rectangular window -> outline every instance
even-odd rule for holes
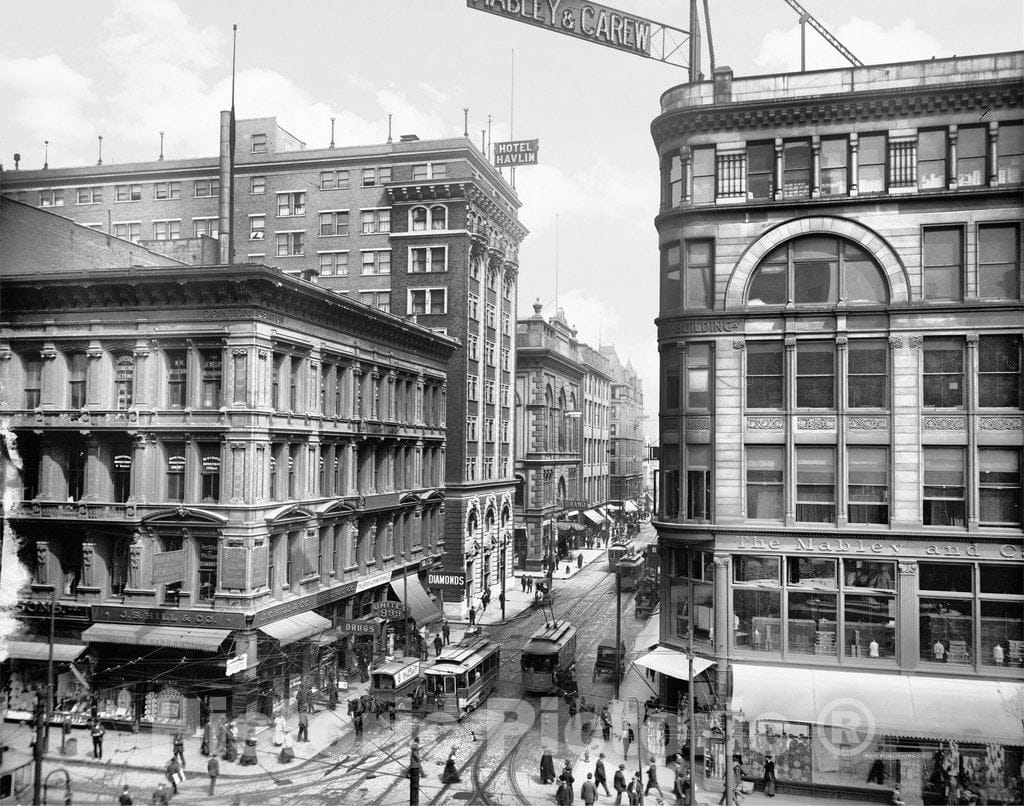
[[[325,276],[348,276],[348,252],[318,252],[319,270],[320,275]]]
[[[716,171],[717,175],[716,196],[720,199],[746,199],[747,193],[746,170],[746,163],[747,157],[745,153],[718,153],[716,157]]]
[[[819,183],[821,196],[841,196],[847,194],[848,168],[848,155],[849,149],[847,137],[822,138],[820,150],[820,174]]]
[[[757,583],[775,585],[781,585],[780,558],[771,556],[739,555],[734,555],[733,559],[734,573],[734,583]]]
[[[132,446],[130,442],[116,442],[111,445],[110,458],[110,478],[112,482],[114,501],[118,503],[126,503],[131,496]]]
[[[468,314],[469,318],[475,321],[479,321],[479,297],[471,292],[468,296]]]
[[[216,539],[204,539],[197,540],[198,546],[198,597],[199,601],[214,602],[217,585],[218,544]]]
[[[786,562],[787,584],[791,586],[798,586],[835,589],[837,585],[837,563],[836,559],[819,558],[787,557]]]
[[[766,143],[753,143],[747,145],[747,176],[748,198],[753,199],[774,199],[774,166],[775,148],[773,142]]]
[[[193,219],[194,229],[194,237],[198,238],[204,236],[216,239],[218,238],[218,218],[199,218]]]
[[[678,243],[669,244],[661,247],[661,311],[665,313],[679,312],[682,296],[680,247]]]
[[[321,172],[321,179],[320,186],[321,190],[345,189],[349,187],[350,177],[348,169],[339,169],[337,170],[329,170]]]
[[[486,319],[485,323],[487,328],[496,329],[496,307],[492,304],[488,303],[486,306]]]
[[[76,192],[76,204],[98,204],[102,203],[103,199],[102,187],[86,187],[84,188],[78,188]]]
[[[849,342],[848,353],[848,404],[850,408],[886,408],[888,399],[887,381],[888,373],[888,354],[886,342],[855,340]]]
[[[835,656],[837,652],[837,595],[818,592],[790,591],[788,595],[788,623],[789,651],[795,653],[828,656]]]
[[[834,408],[835,374],[835,346],[826,342],[798,342],[796,353],[797,406],[804,408]]]
[[[185,500],[185,486],[186,450],[185,443],[165,443],[166,469],[166,488],[167,500],[180,502]]]
[[[710,445],[688,445],[687,450],[687,473],[686,477],[687,503],[686,513],[688,518],[692,520],[710,520],[711,513]]]
[[[362,258],[361,275],[386,275],[391,273],[391,254],[390,250],[366,250],[361,252]]]
[[[67,501],[78,501],[82,499],[85,493],[86,477],[86,470],[88,455],[88,448],[84,438],[76,437],[68,441],[66,456],[67,460],[66,471]]]
[[[163,221],[153,221],[154,231],[154,239],[158,241],[163,241],[176,239],[180,238],[180,220],[167,220]]]
[[[281,217],[300,216],[305,215],[305,206],[306,196],[305,192],[285,192],[277,194],[277,215]]]
[[[496,366],[496,344],[491,341],[487,341],[485,347],[485,352],[486,364],[492,367]]]
[[[923,401],[925,407],[948,408],[962,408],[964,404],[964,341],[960,338],[925,338],[923,349]]]
[[[177,181],[172,182],[157,182],[154,186],[154,200],[172,200],[181,198],[181,183]]]
[[[250,179],[250,195],[262,195],[266,193],[266,176],[252,176]]]
[[[885,447],[851,446],[847,448],[848,462],[848,523],[886,524],[889,520],[888,498],[889,494],[888,469],[888,451]]]
[[[478,376],[471,374],[467,376],[467,400],[474,401],[478,400]]]
[[[917,142],[913,140],[890,140],[888,160],[889,170],[889,188],[910,188],[916,186],[917,170]]]
[[[88,360],[85,353],[72,353],[69,358],[68,393],[69,409],[82,409],[87,403],[87,380]]]
[[[692,148],[692,194],[691,198],[693,204],[706,204],[715,202],[715,160],[716,149],[712,147]]]
[[[115,405],[118,410],[126,410],[132,405],[135,368],[135,357],[131,352],[115,356],[114,378]]]
[[[39,407],[41,400],[42,370],[42,359],[37,357],[24,357],[24,400],[26,409],[33,409]]]
[[[669,158],[668,163],[668,177],[667,196],[662,202],[667,206],[673,208],[681,206],[683,198],[683,175],[681,158],[676,154]]]
[[[258,133],[250,135],[250,152],[255,154],[258,153],[266,153],[267,149],[267,135],[264,133]]]
[[[220,497],[221,449],[219,443],[200,443],[201,469],[201,500],[205,502],[218,502]]]
[[[978,454],[979,466],[979,521],[982,525],[1011,526],[1019,527],[1022,523],[1021,451],[1017,448],[995,448],[981,447]]]
[[[385,233],[390,232],[391,224],[390,213],[390,209],[361,210],[361,234]]]
[[[232,402],[242,404],[246,403],[247,371],[247,355],[244,351],[240,352],[235,351],[232,356],[233,362],[232,373],[233,379]]]
[[[207,409],[220,407],[222,403],[222,352],[218,350],[200,350],[201,370],[201,398],[200,402],[201,408]]]
[[[207,197],[212,197],[218,195],[219,191],[219,179],[214,178],[210,179],[195,180],[194,185],[194,195],[196,198]]]
[[[713,306],[712,296],[713,286],[713,273],[712,240],[693,240],[686,242],[686,297],[685,308],[696,310],[710,310]]]
[[[921,658],[927,661],[941,663],[972,664],[973,644],[973,603],[971,599],[921,597],[918,601],[920,631],[919,635]]]
[[[987,150],[988,126],[975,126],[973,127],[959,127],[957,135],[957,187],[983,186],[987,184]]]
[[[341,236],[345,236],[349,235],[349,215],[348,211],[323,211],[319,213],[319,235],[322,237]]]
[[[390,291],[382,291],[378,292],[370,291],[361,291],[359,294],[359,301],[363,304],[367,305],[383,312],[390,312]]]
[[[997,170],[998,180],[1000,185],[1021,183],[1024,176],[1024,126],[1018,123],[1014,124],[999,123],[997,142]]]
[[[126,184],[122,185],[115,185],[114,194],[114,202],[124,202],[141,200],[142,194],[142,189],[141,184]]]
[[[113,228],[113,236],[136,243],[140,242],[141,236],[141,222],[124,222],[122,223],[114,223]]]
[[[835,500],[835,450],[830,447],[805,447],[797,447],[797,457],[796,520],[801,522],[834,523],[836,511]]]
[[[252,241],[257,240],[263,240],[265,237],[265,229],[266,219],[265,215],[249,215],[250,231],[249,239]]]
[[[476,473],[477,461],[476,457],[467,457],[466,462],[466,481],[472,481],[476,479]]]
[[[966,517],[965,496],[965,478],[964,449],[957,447],[923,447],[924,478],[923,501],[923,523],[927,525],[963,527]]]
[[[750,650],[778,653],[781,649],[782,633],[781,620],[780,591],[736,588],[733,593],[734,601],[734,621],[738,626],[736,634],[737,640],[748,641]],[[698,625],[694,633],[700,635],[700,610],[697,614]]]
[[[1017,300],[1020,296],[1020,264],[1019,253],[1020,235],[1018,225],[984,225],[978,227],[978,296],[983,299]]]
[[[810,196],[811,176],[811,151],[810,142],[806,140],[786,141],[783,147],[783,198],[806,198]]]
[[[434,247],[415,247],[410,249],[409,273],[439,273],[447,271],[447,249],[444,245]]]
[[[868,193],[879,193],[885,191],[886,144],[886,135],[865,135],[859,137],[858,182],[858,189],[861,194]]]
[[[469,441],[476,441],[478,437],[477,434],[477,428],[478,418],[475,416],[467,416],[466,439]]]
[[[710,406],[710,391],[711,348],[709,344],[691,344],[687,346],[686,358],[687,376],[687,409],[692,410],[708,410]]]
[[[62,207],[65,203],[64,191],[61,189],[40,191],[39,204],[40,207]]]
[[[181,408],[186,405],[187,397],[187,355],[185,350],[174,350],[166,352],[167,374],[167,406]]]
[[[993,335],[979,337],[978,354],[978,394],[979,406],[1017,408],[1021,407],[1022,364],[1021,353],[1021,337],[1017,335]]]
[[[304,232],[287,232],[276,234],[276,252],[277,256],[300,256],[304,254]]]
[[[947,182],[946,173],[947,133],[945,129],[919,131],[918,145],[917,185],[919,189],[946,189]]]
[[[962,270],[963,264],[963,235],[960,227],[944,227],[942,228],[925,228],[924,233],[923,256],[924,284],[924,296],[926,300],[949,301],[961,301],[963,296]]]
[[[768,446],[747,447],[746,471],[747,517],[753,519],[763,519],[780,520],[783,516],[784,449],[780,447]]]
[[[769,342],[748,342],[746,346],[747,361],[746,402],[747,408],[783,408],[783,377],[784,355],[784,345],[780,340]]]
[[[446,289],[409,289],[408,309],[410,314],[446,314]]]

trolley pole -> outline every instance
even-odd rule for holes
[[[616,654],[617,662],[615,676],[615,697],[618,701],[620,694],[620,669],[624,668],[625,661],[624,657],[619,658],[621,643],[621,576],[615,568],[616,580]]]
[[[33,806],[42,806],[42,793],[43,777],[42,773],[43,759],[44,726],[46,721],[46,714],[47,710],[43,698],[43,692],[37,692],[37,696],[35,712],[35,739],[33,747],[34,770],[33,789]]]
[[[694,622],[693,584],[691,578],[688,585],[688,682],[687,697],[688,725],[688,761],[690,772],[690,786],[688,792],[688,806],[694,806],[695,802],[696,770],[696,750],[695,746],[696,734],[694,699]]]

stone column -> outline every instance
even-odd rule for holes
[[[721,701],[726,702],[725,694],[728,690],[728,657],[733,638],[730,596],[730,581],[731,555],[717,552],[713,555],[714,569],[714,627],[715,633],[713,646],[717,667],[717,690]]]
[[[847,436],[846,421],[848,394],[847,369],[848,365],[848,336],[842,335],[836,337],[836,399],[837,423],[836,466],[836,480],[834,492],[834,499],[836,503],[836,525],[841,528],[848,525],[848,511],[846,507],[840,506],[840,502],[846,500],[847,481]]]
[[[971,481],[977,478],[977,469],[976,462],[978,437],[977,432],[979,417],[968,417],[965,471],[966,480],[965,489],[965,504],[968,515],[967,522],[968,532],[977,532],[979,527],[979,503],[976,485]],[[967,352],[967,359],[965,367],[965,376],[964,403],[968,410],[973,406],[973,401],[977,400],[977,385],[976,381],[978,366],[978,350],[979,334],[969,332],[966,336]]]
[[[683,204],[690,204],[692,200],[692,156],[690,148],[686,147],[680,147],[679,153],[681,172],[681,200]]]
[[[95,588],[98,592],[101,581],[99,572],[96,566],[97,558],[96,547],[96,543],[90,540],[82,543],[82,563],[80,584],[78,589],[87,588]]]
[[[852,132],[849,137],[849,196],[857,196],[859,192],[858,187],[858,162],[859,148],[858,135]]]
[[[422,373],[416,376],[415,385],[414,424],[418,426],[425,425],[424,409],[425,387],[425,379]]]
[[[955,124],[950,124],[948,131],[948,146],[947,150],[948,166],[948,175],[947,188],[951,190],[956,190],[958,183],[958,179],[956,167],[957,163],[958,143],[958,126]]]
[[[132,351],[135,359],[133,390],[133,407],[140,407],[153,406],[159,398],[157,385],[159,381],[152,370],[153,361],[150,355],[150,345],[143,340],[139,340]]]
[[[774,145],[774,172],[775,182],[774,199],[778,200],[783,198],[783,142],[782,138],[775,138]]]
[[[679,403],[678,410],[679,414],[678,421],[678,451],[679,463],[677,477],[677,484],[678,492],[677,499],[678,507],[674,517],[681,522],[686,518],[686,452],[685,437],[687,424],[684,416],[687,384],[686,379],[687,343],[681,340],[677,345],[679,375],[678,388]]]
[[[988,180],[990,186],[995,186],[1000,184],[998,169],[998,130],[999,124],[996,120],[989,123],[988,136],[988,141],[990,158],[989,160],[990,172]],[[955,170],[955,162],[953,162],[951,172]]]
[[[814,135],[812,138],[811,193],[811,198],[819,198],[821,194],[820,184],[821,160],[821,139],[819,135]]]
[[[897,661],[901,670],[912,670],[918,667],[920,659],[920,652],[918,618],[918,561],[913,560],[898,562],[897,597]]]
[[[40,352],[40,357],[42,361],[40,407],[65,409],[65,389],[64,385],[66,380],[61,363],[57,359],[59,354],[52,342],[46,342]]]
[[[358,476],[357,448],[355,439],[351,439],[345,444],[343,460],[346,466],[345,475],[345,495],[352,496],[359,494],[360,486]]]

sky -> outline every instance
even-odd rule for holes
[[[216,155],[219,110],[230,107],[231,24],[238,24],[236,107],[239,118],[270,116],[313,148],[328,145],[332,115],[339,146],[384,142],[390,112],[395,136],[412,133],[424,139],[462,135],[465,108],[469,108],[469,133],[477,144],[489,124],[491,141],[539,138],[539,165],[516,170],[521,220],[530,231],[520,250],[519,312],[528,317],[537,298],[548,316],[559,306],[587,344],[614,344],[624,362],[629,358],[644,380],[647,412],[657,411],[657,239],[653,222],[659,203],[658,161],[649,130],[663,92],[687,79],[686,70],[468,8],[464,0],[300,0],[287,4],[257,0],[41,0],[5,5],[0,54],[0,163],[10,169],[14,152],[22,153],[22,168],[41,168],[46,139],[52,167],[93,164],[97,157],[97,135],[102,135],[104,163],[155,159],[163,130],[168,159]],[[804,0],[803,5],[865,64],[1024,49],[1024,5],[1017,0],[858,0]],[[800,56],[798,15],[782,0],[709,0],[716,63],[741,76],[798,70]],[[689,4],[680,0],[615,0],[615,7],[681,29],[688,27]],[[807,69],[846,66],[844,59],[808,29]]]

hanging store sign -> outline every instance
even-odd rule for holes
[[[516,167],[524,165],[534,165],[538,163],[539,139],[498,142],[493,143],[494,153],[494,166],[499,167]]]
[[[652,30],[663,27],[653,21],[595,3],[578,0],[467,0],[467,7],[543,28],[644,57],[651,57]]]
[[[179,582],[183,582],[185,578],[185,550],[179,550],[153,554],[153,584],[167,584]]]
[[[336,626],[339,632],[372,635],[377,633],[377,626],[373,623],[359,620],[340,620]]]
[[[460,590],[464,588],[466,584],[466,574],[458,572],[432,572],[427,574],[427,586],[433,588],[437,588],[449,590]]]
[[[243,653],[235,657],[230,658],[226,661],[225,676],[231,676],[245,670],[248,665],[248,657],[247,653]]]
[[[405,617],[405,607],[401,602],[384,601],[380,602],[375,602],[371,604],[371,611],[373,615],[386,620],[401,619]]]
[[[131,455],[120,454],[114,456],[114,468],[117,470],[130,470],[132,465],[132,459]]]

